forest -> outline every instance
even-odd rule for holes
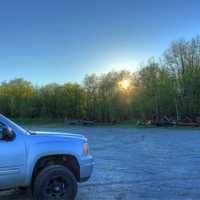
[[[200,116],[200,37],[196,36],[190,40],[181,39],[173,42],[160,58],[151,58],[135,72],[131,72],[126,70],[120,71],[111,71],[107,73],[99,75],[93,74],[86,75],[81,84],[75,83],[58,84],[54,83],[41,86],[35,86],[30,82],[20,78],[8,81],[2,82],[0,86],[0,113],[4,114],[9,117],[16,118],[38,118],[61,119],[82,119],[95,120],[99,122],[119,122],[132,119],[148,120],[159,119],[165,116],[172,118],[181,118],[187,116],[192,118]]]

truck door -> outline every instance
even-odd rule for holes
[[[12,141],[5,141],[2,136],[4,123],[3,125],[0,121],[0,189],[4,189],[18,186],[23,183],[25,177],[24,172],[25,174],[25,145],[23,140],[20,135],[16,135],[16,138]]]

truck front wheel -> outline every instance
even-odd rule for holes
[[[76,196],[77,192],[77,182],[74,176],[68,168],[64,166],[60,165],[52,165],[43,169],[36,178],[34,182],[33,189],[33,194],[35,199],[38,200],[50,200],[54,199],[59,200],[74,200]]]

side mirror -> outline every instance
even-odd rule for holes
[[[4,127],[3,129],[3,133],[2,137],[3,135],[3,140],[7,141],[11,141],[15,140],[16,136],[16,135],[12,129],[7,127]]]

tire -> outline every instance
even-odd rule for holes
[[[60,165],[52,165],[43,169],[36,178],[33,184],[33,195],[35,200],[55,200],[53,199],[60,200],[74,200],[76,196],[77,192],[77,183],[76,179],[72,173],[67,167]]]

